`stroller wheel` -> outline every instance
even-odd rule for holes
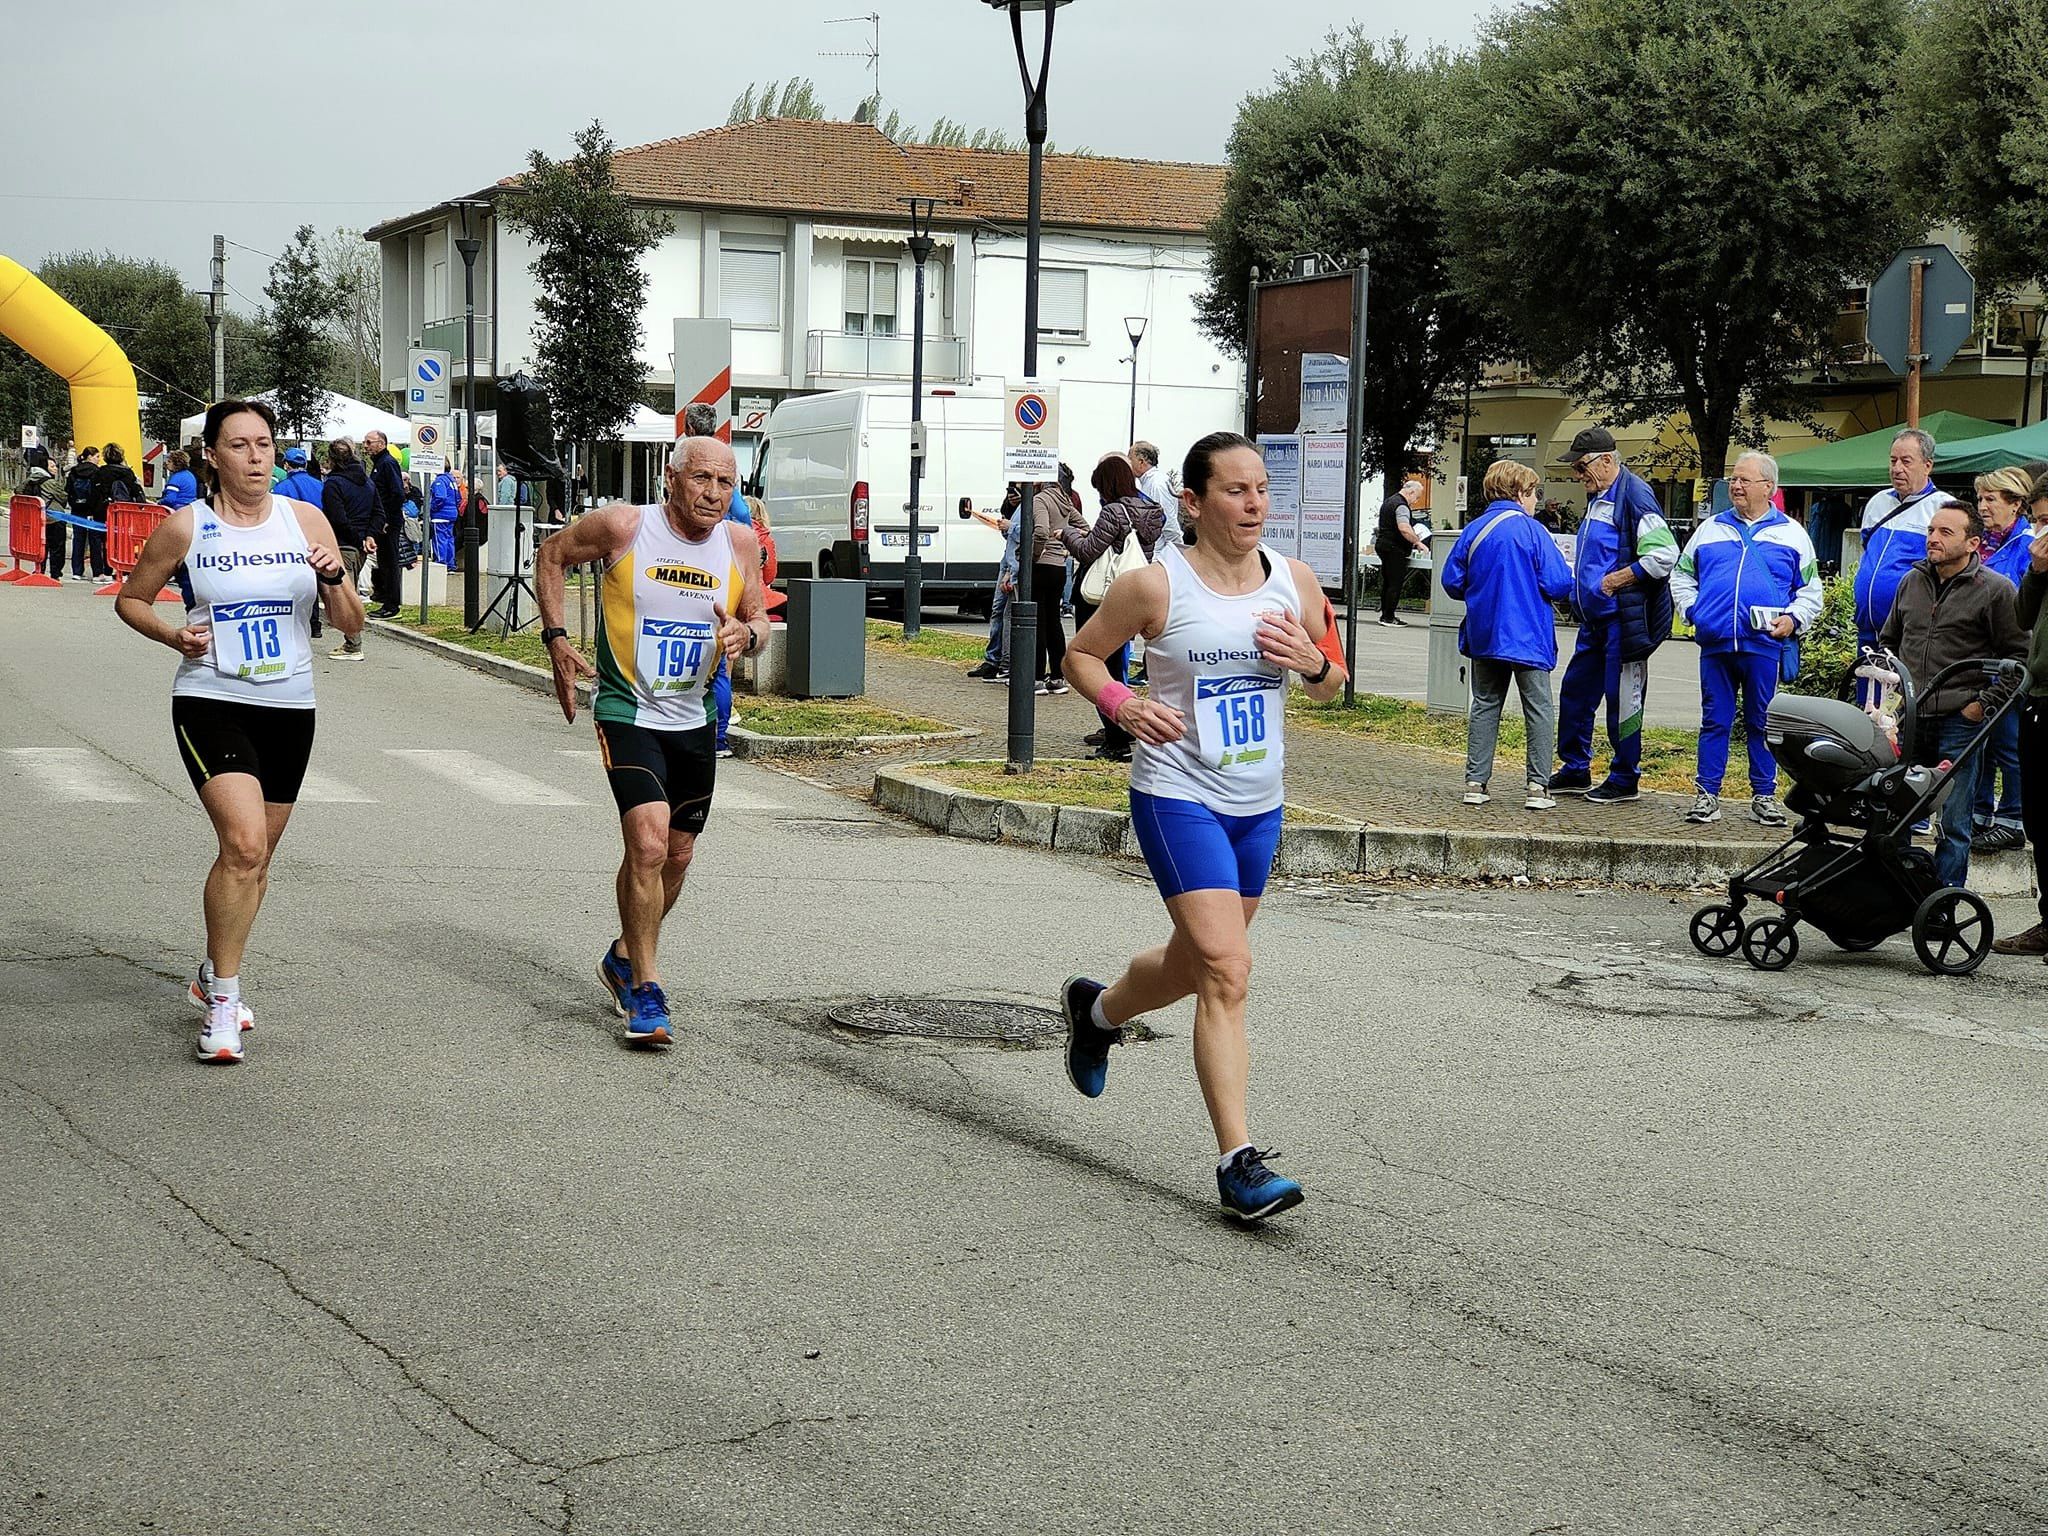
[[[1691,942],[1698,952],[1711,958],[1724,958],[1730,956],[1741,946],[1743,924],[1739,911],[1731,905],[1716,903],[1702,907],[1693,915],[1690,927]]]
[[[1781,971],[1787,968],[1798,955],[1799,942],[1794,923],[1782,916],[1772,915],[1758,918],[1742,931],[1742,948],[1744,956],[1754,968],[1766,971]]]
[[[1951,887],[1935,891],[1920,904],[1912,923],[1911,932],[1916,951],[1927,970],[1940,975],[1966,975],[1975,970],[1990,951],[1994,936],[1992,919],[1988,907],[1978,896],[1964,889]]]

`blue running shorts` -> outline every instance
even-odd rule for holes
[[[1222,815],[1192,801],[1155,796],[1135,789],[1130,791],[1131,825],[1161,896],[1169,899],[1192,890],[1231,889],[1246,897],[1259,897],[1265,888],[1281,834],[1283,811],[1279,808],[1251,816]]]

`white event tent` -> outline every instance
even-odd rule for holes
[[[343,437],[357,442],[369,430],[382,431],[393,447],[409,445],[412,439],[411,423],[406,419],[336,392],[324,391],[322,395],[322,412],[319,424],[310,435],[315,442],[329,442]],[[200,436],[204,421],[204,412],[183,419],[180,424],[180,442],[188,442]],[[254,397],[276,408],[274,393],[267,392]],[[280,431],[280,437],[287,441],[294,441]]]

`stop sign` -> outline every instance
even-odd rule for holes
[[[1895,375],[1908,374],[1912,360],[1909,350],[1913,264],[1926,262],[1921,305],[1921,353],[1925,355],[1923,376],[1941,371],[1970,337],[1974,322],[1975,285],[1972,276],[1947,245],[1933,244],[1906,248],[1898,253],[1869,291],[1868,341]]]

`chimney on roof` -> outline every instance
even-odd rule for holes
[[[963,205],[972,205],[977,184],[972,178],[962,176],[956,178],[957,201]]]

